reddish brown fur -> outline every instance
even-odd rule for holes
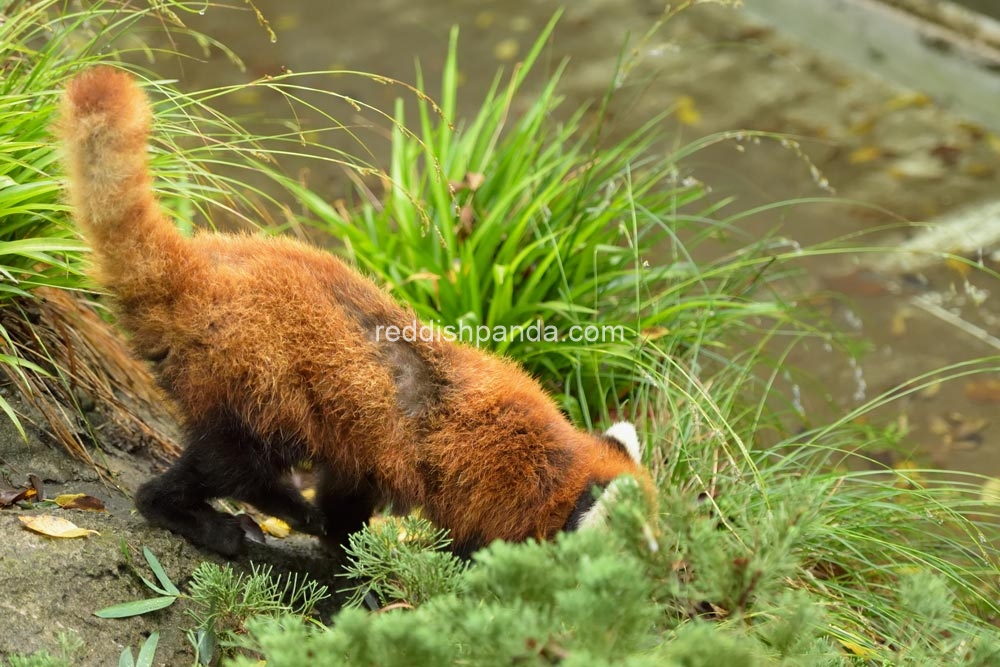
[[[122,325],[133,334],[136,352],[153,363],[160,381],[180,407],[197,447],[220,433],[219,422],[238,423],[238,436],[229,446],[251,466],[260,458],[275,457],[280,468],[301,453],[331,473],[336,492],[323,511],[336,513],[336,499],[370,487],[374,502],[391,501],[396,509],[419,504],[432,521],[449,529],[456,543],[548,537],[563,527],[581,494],[626,472],[650,486],[648,475],[618,446],[573,428],[542,389],[515,364],[477,350],[447,342],[375,342],[375,325],[410,326],[415,317],[378,287],[328,253],[290,239],[204,233],[185,240],[154,200],[145,152],[150,122],[149,104],[128,74],[103,66],[85,72],[68,85],[57,130],[65,146],[70,198],[78,223],[95,252],[98,279],[117,297]]]

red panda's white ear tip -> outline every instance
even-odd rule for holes
[[[626,449],[631,457],[637,462],[641,462],[641,449],[637,433],[635,427],[629,422],[622,421],[614,424],[606,431],[604,435],[613,439],[622,444]]]

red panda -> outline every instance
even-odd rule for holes
[[[415,324],[415,314],[328,252],[290,239],[202,232],[186,239],[161,209],[153,191],[146,153],[151,121],[150,103],[129,74],[104,65],[83,72],[67,85],[55,131],[63,146],[69,199],[77,222],[93,252],[96,278],[113,295],[121,325],[131,334],[135,352],[150,363],[161,386],[178,407],[187,436],[184,453],[173,466],[137,489],[135,504],[147,520],[225,556],[238,555],[245,535],[236,518],[211,508],[209,500],[230,496],[286,520],[294,527],[339,545],[383,504],[401,510],[418,505],[433,523],[450,531],[455,552],[465,555],[493,540],[543,539],[599,520],[605,508],[598,495],[622,474],[634,476],[650,495],[653,483],[639,462],[639,444],[633,426],[621,422],[597,437],[574,429],[543,389],[513,362],[451,341],[381,341],[375,332]],[[307,502],[286,480],[290,467],[308,460],[321,472],[315,504]]]

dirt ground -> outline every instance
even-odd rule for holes
[[[195,547],[165,531],[150,527],[135,511],[128,494],[157,468],[146,454],[128,454],[118,447],[116,434],[108,432],[99,457],[117,474],[110,480],[102,479],[90,465],[71,459],[35,427],[28,426],[28,441],[23,440],[8,421],[0,419],[0,472],[8,484],[25,485],[28,473],[39,476],[47,498],[82,492],[102,500],[107,511],[7,508],[0,511],[0,660],[14,653],[28,653],[43,649],[54,653],[59,645],[59,633],[73,633],[83,640],[83,647],[71,663],[80,667],[117,665],[123,647],[131,647],[134,655],[153,629],[161,632],[155,665],[192,665],[195,654],[185,632],[195,627],[183,598],[167,609],[128,619],[100,619],[93,614],[96,610],[118,603],[155,596],[127,567],[122,544],[132,552],[132,561],[148,578],[152,577],[139,551],[148,546],[182,592],[196,567],[207,559],[223,564],[223,560]],[[337,567],[313,540],[302,536],[283,540],[268,537],[266,544],[250,543],[247,555],[231,564],[240,571],[249,571],[252,562],[273,565],[273,573],[306,572],[333,590],[344,585],[336,578]],[[30,532],[23,527],[19,518],[47,514],[67,519],[80,527],[98,532],[84,538],[58,539]],[[14,398],[16,406],[30,417],[33,412]],[[324,616],[333,612],[332,602],[320,607]]]
[[[676,103],[689,105],[688,123],[677,126],[679,142],[714,131],[747,128],[789,132],[801,137],[812,160],[848,203],[754,217],[749,230],[763,230],[781,222],[784,232],[804,242],[859,231],[901,216],[923,219],[993,194],[1000,154],[987,133],[936,107],[931,100],[841,67],[735,12],[701,8],[677,19],[666,39],[651,43],[626,113],[630,118],[647,118]],[[59,510],[79,526],[100,532],[87,538],[57,540],[26,531],[18,518],[54,510],[2,509],[0,517],[0,660],[12,653],[56,648],[59,632],[75,632],[85,643],[74,664],[84,667],[116,664],[123,646],[137,648],[153,629],[162,634],[156,665],[187,665],[194,655],[183,632],[192,625],[183,600],[168,609],[132,619],[103,621],[92,614],[101,607],[152,595],[125,567],[121,543],[134,551],[149,546],[181,589],[198,563],[212,556],[161,530],[148,527],[134,512],[128,494],[158,466],[150,457],[110,438],[100,444],[109,467],[117,472],[112,483],[100,479],[91,466],[70,459],[39,428],[29,425],[26,442],[0,417],[0,471],[8,484],[23,484],[31,473],[41,478],[47,495],[87,493],[105,501],[107,512]],[[839,289],[860,302],[854,313],[842,312],[843,323],[861,322],[862,335],[872,336],[877,349],[867,371],[876,390],[906,372],[955,360],[956,355],[985,353],[944,325],[911,320],[909,335],[892,337],[891,319],[901,303],[898,295],[883,291],[872,296],[855,283],[831,286],[817,273],[815,289]],[[725,141],[686,162],[693,174],[713,184],[719,197],[733,194],[744,207],[779,199],[825,195],[805,162],[778,142],[738,148]],[[556,48],[576,58],[564,82],[573,100],[601,92],[625,30],[640,31],[650,22],[654,3],[620,3],[616,0],[570,10],[556,38]],[[412,71],[412,53],[394,59],[397,72],[385,72],[374,58],[369,25],[353,26],[342,20],[332,38],[320,21],[301,21],[301,36],[290,40],[292,52],[326,45],[324,66],[340,60],[360,69],[394,75]],[[251,559],[274,564],[277,570],[308,571],[323,583],[338,587],[330,561],[310,541],[272,542],[237,563],[246,568]],[[436,16],[419,32],[423,53],[444,54],[450,15]],[[479,33],[468,18],[467,41],[479,45],[481,61],[495,68],[492,46],[503,39],[497,19]],[[820,362],[813,365],[845,393],[834,401],[849,402],[857,369],[825,369]],[[555,3],[513,3],[508,15],[527,17],[529,27]],[[974,470],[983,465],[982,450],[945,461]],[[407,44],[389,37],[408,28],[391,22],[377,25],[382,43]],[[251,71],[265,72],[282,58],[260,49]],[[961,392],[951,398],[945,390],[933,411],[945,412],[963,406]],[[350,42],[352,32],[364,62],[356,63],[335,45]],[[595,29],[612,19],[621,30],[597,39]],[[5,388],[0,388],[30,419],[34,415]],[[383,11],[380,2],[366,3],[369,15]],[[989,465],[1000,471],[1000,456],[992,454]],[[941,272],[936,279],[946,289],[950,276]],[[988,443],[996,429],[986,431],[981,441]]]

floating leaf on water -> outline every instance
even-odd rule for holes
[[[675,104],[675,113],[679,122],[684,125],[693,126],[700,124],[702,119],[700,112],[697,108],[694,100],[691,96],[683,95],[678,98]]]
[[[512,31],[517,32],[526,32],[532,29],[534,25],[534,23],[530,17],[521,15],[510,18],[509,24]]]
[[[301,15],[297,13],[292,12],[280,14],[275,18],[273,24],[276,30],[283,31],[293,30],[301,25]]]
[[[494,57],[501,62],[508,62],[514,59],[520,50],[520,46],[517,40],[511,38],[500,41],[496,44],[493,50]]]
[[[989,378],[974,380],[967,382],[963,389],[963,396],[970,401],[984,403],[1000,403],[1000,380]]]
[[[474,17],[474,25],[480,29],[486,29],[492,26],[496,20],[496,14],[491,11],[481,11]]]

